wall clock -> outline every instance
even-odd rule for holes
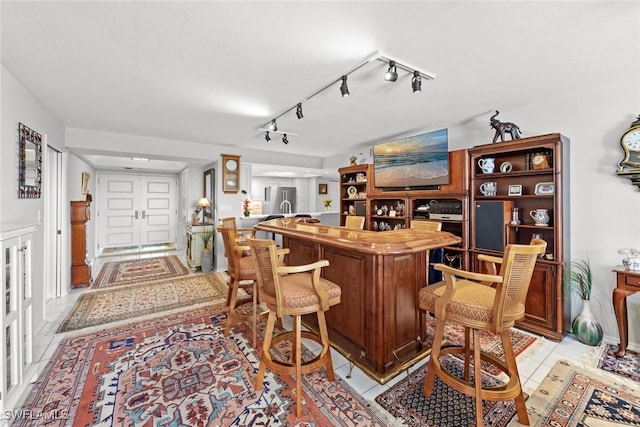
[[[634,168],[640,168],[640,114],[638,117],[623,134],[620,140],[620,143],[624,152],[624,158],[620,161],[619,166],[622,167],[626,166]]]
[[[240,182],[240,156],[222,154],[222,173],[223,193],[237,193],[239,190]]]

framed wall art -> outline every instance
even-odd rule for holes
[[[40,198],[41,194],[42,172],[42,135],[23,124],[19,123],[18,131],[19,153],[19,163],[18,167],[19,179],[18,198]]]
[[[90,174],[87,172],[82,172],[81,181],[81,194],[85,195],[89,193],[90,178]]]
[[[318,184],[318,194],[328,194],[328,185],[325,183],[322,183]]]

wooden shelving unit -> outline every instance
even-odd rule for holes
[[[535,233],[547,242],[547,252],[537,263],[527,297],[524,319],[517,325],[523,328],[543,335],[554,340],[560,340],[564,334],[565,319],[562,287],[564,262],[569,260],[569,241],[568,228],[564,226],[568,213],[568,164],[569,140],[558,133],[500,143],[477,146],[469,149],[470,181],[470,233],[469,252],[473,270],[481,272],[483,267],[476,257],[481,253],[502,256],[502,248],[509,244],[528,244]],[[550,217],[549,225],[537,225],[529,212],[538,209],[546,209]],[[493,173],[484,173],[478,164],[478,159],[495,158],[495,169]],[[497,190],[496,195],[483,195],[479,188],[486,182],[496,182]],[[542,159],[541,168],[537,168],[534,159]],[[507,162],[511,164],[510,172],[505,168],[500,167]],[[518,222],[514,222],[514,210],[517,210]]]

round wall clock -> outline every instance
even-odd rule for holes
[[[634,168],[640,168],[640,114],[638,117],[623,134],[620,140],[620,143],[624,152],[624,157],[619,163],[621,167],[626,166]]]
[[[239,168],[240,156],[234,155],[228,155],[222,154],[222,174],[223,192],[228,193],[238,193],[240,185],[239,180]]]

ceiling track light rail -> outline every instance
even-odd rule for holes
[[[373,61],[380,61],[388,64],[388,69],[385,75],[385,80],[393,82],[397,81],[398,77],[397,68],[412,73],[411,85],[413,93],[420,92],[421,88],[422,80],[432,80],[436,78],[434,74],[419,71],[415,68],[391,59],[381,54],[375,50],[373,53],[363,59],[358,64],[342,74],[292,106],[278,114],[269,121],[257,127],[256,130],[269,132],[292,136],[298,136],[297,134],[289,132],[279,132],[275,121],[295,109],[297,119],[301,119],[304,117],[302,111],[302,103],[307,101],[326,90],[335,84],[341,81],[340,92],[343,98],[350,95],[349,89],[347,85],[347,79],[349,75]],[[271,140],[267,132],[264,137],[267,141]],[[286,138],[283,137],[283,143]]]

